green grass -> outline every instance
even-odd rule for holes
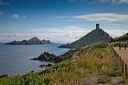
[[[73,57],[69,60],[64,61],[57,64],[45,70],[38,73],[28,73],[22,76],[16,76],[1,78],[0,81],[0,85],[74,85],[79,84],[80,81],[81,83],[81,78],[83,78],[83,76],[92,75],[98,75],[100,79],[98,79],[102,82],[107,82],[109,81],[111,76],[116,76],[121,75],[120,63],[119,62],[117,58],[116,58],[114,53],[112,49],[109,45],[98,45],[94,46],[88,46],[83,48],[79,50],[74,54],[72,55]],[[84,82],[86,82],[85,80]],[[108,81],[105,81],[106,80]]]

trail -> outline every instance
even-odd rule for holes
[[[125,50],[123,47],[120,51],[118,47],[114,47],[115,52],[121,57],[125,64],[128,64],[128,48]]]

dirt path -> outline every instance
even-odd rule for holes
[[[121,56],[122,60],[124,60],[124,63],[127,64],[128,64],[128,47],[125,51],[123,47],[120,51],[118,47],[114,47],[114,49],[119,56]]]

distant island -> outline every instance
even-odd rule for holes
[[[28,40],[16,41],[9,42],[4,44],[7,45],[31,45],[44,44],[51,44],[51,41],[49,40],[41,40],[36,37],[34,37]]]

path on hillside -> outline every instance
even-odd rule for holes
[[[114,47],[114,49],[119,56],[121,57],[125,64],[128,64],[128,48],[125,50],[123,47],[120,51],[118,47]]]

